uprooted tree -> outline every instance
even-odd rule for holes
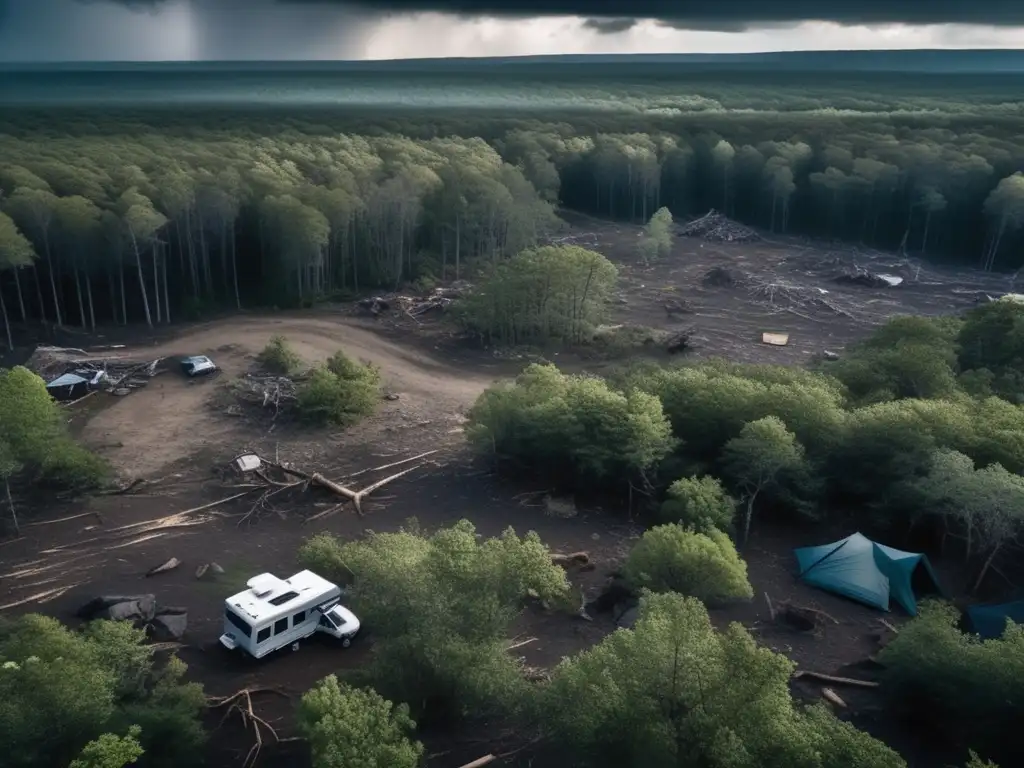
[[[364,622],[374,628],[375,641],[368,673],[376,689],[392,700],[408,702],[417,716],[440,717],[517,705],[524,684],[517,662],[506,652],[508,631],[529,593],[554,604],[566,600],[569,587],[564,570],[552,564],[550,553],[534,532],[520,538],[510,528],[498,538],[480,539],[468,520],[428,535],[420,533],[415,525],[396,533],[373,533],[365,540],[344,543],[327,534],[314,537],[303,546],[299,558],[307,566],[336,581],[350,584],[350,604]]]

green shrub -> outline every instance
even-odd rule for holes
[[[284,376],[294,375],[302,366],[302,360],[290,346],[285,336],[275,335],[270,340],[257,357],[258,362],[269,372]]]
[[[342,427],[349,426],[374,412],[379,405],[381,394],[381,381],[379,371],[373,366],[356,363],[339,351],[323,365],[314,368],[306,381],[302,383],[297,394],[297,408],[300,418],[312,424],[329,424]]]
[[[592,648],[562,662],[554,671],[550,684],[540,693],[540,717],[551,740],[561,744],[573,764],[587,768],[714,766],[746,768],[906,768],[905,762],[883,743],[837,719],[821,705],[804,710],[791,697],[789,685],[795,665],[782,655],[758,645],[745,629],[736,623],[719,633],[712,625],[705,607],[697,600],[670,593],[643,596],[635,628],[618,630]]]
[[[313,768],[416,768],[420,766],[424,750],[423,745],[411,739],[415,726],[406,704],[395,706],[374,691],[355,688],[339,682],[332,674],[319,682],[302,697],[298,712],[298,727],[311,746]]]
[[[880,652],[879,661],[886,667],[882,690],[897,710],[917,720],[929,720],[936,729],[963,740],[999,761],[1012,765],[1022,764],[1024,750],[1017,740],[1007,738],[1024,720],[1024,627],[1010,626],[1002,638],[982,641],[957,629],[961,614],[953,605],[925,600],[917,617],[902,627],[900,633]]]
[[[494,386],[485,391],[470,410],[467,436],[480,453],[515,462],[563,479],[617,483],[653,467],[674,447],[670,426],[656,397],[636,390],[624,394],[610,389],[606,382],[595,377],[565,375],[552,365],[529,365],[514,383]]]
[[[706,532],[713,529],[728,531],[732,529],[736,506],[736,501],[729,496],[718,479],[710,476],[694,477],[678,479],[667,488],[666,498],[660,509],[660,517],[665,522],[676,523],[699,532]]]
[[[108,462],[98,454],[85,448],[69,438],[65,437],[54,440],[51,451],[46,457],[40,469],[40,480],[57,487],[81,491],[90,490],[100,487],[110,474],[110,467]]]
[[[703,533],[688,530],[679,524],[667,524],[647,530],[630,552],[623,568],[624,575],[633,588],[657,592],[672,591],[695,597],[705,602],[715,602],[752,598],[753,591],[747,577],[747,565],[738,554],[732,541],[726,534],[713,529]]]

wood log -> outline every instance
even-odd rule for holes
[[[847,706],[843,699],[836,694],[831,688],[826,687],[822,689],[821,696],[834,705],[840,708],[846,708]]]
[[[493,762],[497,759],[495,755],[489,754],[465,764],[459,768],[481,768]]]
[[[861,680],[857,679],[830,675],[807,670],[798,670],[792,675],[792,679],[810,679],[828,683],[866,688],[878,688],[880,684],[878,682]]]

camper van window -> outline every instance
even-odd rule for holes
[[[300,624],[305,621],[305,611],[300,611],[292,616],[292,625],[295,626]]]
[[[265,627],[257,632],[257,644],[262,643],[269,639],[271,631],[271,627]]]
[[[318,623],[326,628],[331,629],[336,628],[334,624],[331,620],[326,614],[322,614]]]
[[[275,606],[280,606],[298,597],[298,593],[293,591],[289,591],[270,599],[269,602]]]
[[[252,630],[251,626],[247,623],[236,613],[230,610],[226,610],[225,615],[228,621],[240,632],[243,637],[251,637]]]
[[[288,627],[288,618],[282,618],[284,619],[277,620],[274,625],[274,635],[279,634],[287,631]]]

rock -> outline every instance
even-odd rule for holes
[[[216,575],[223,575],[225,571],[224,572],[224,568],[215,562],[210,562],[210,570]]]
[[[623,628],[632,629],[636,622],[638,617],[638,607],[634,606],[623,612],[616,620],[616,625]]]
[[[187,626],[187,611],[183,609],[172,609],[166,608],[150,622],[149,626],[152,639],[159,641],[176,641],[181,640],[185,633]]]
[[[156,600],[154,595],[150,594],[129,596],[102,596],[95,598],[81,607],[77,613],[78,617],[88,621],[97,619],[124,620],[143,623],[148,622],[156,615]]]
[[[835,361],[839,359],[839,354],[833,351],[828,350],[824,350],[822,353],[823,359],[831,361]]]

